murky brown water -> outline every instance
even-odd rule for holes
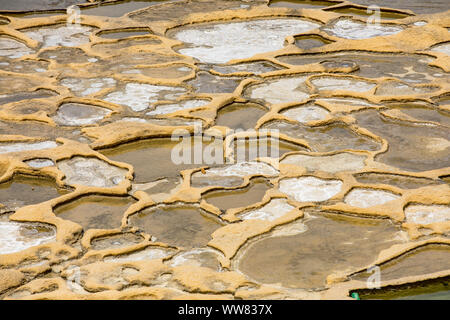
[[[26,0],[21,0],[12,2],[7,0],[1,0],[0,5],[1,9],[7,11],[36,11],[41,10],[60,9],[64,9],[69,6],[79,4],[85,2],[82,0],[66,0],[60,1],[56,3],[52,0],[40,0],[31,2]]]
[[[127,247],[131,245],[140,243],[144,240],[143,237],[132,233],[124,233],[122,234],[114,235],[110,236],[106,236],[95,238],[91,243],[92,248],[95,250],[101,250],[115,248],[122,248]]]
[[[109,5],[103,5],[95,4],[97,5],[88,6],[84,9],[80,12],[84,15],[103,16],[114,17],[118,17],[122,16],[127,13],[143,8],[158,4],[160,4],[164,0],[159,1],[137,0],[131,0],[127,1],[118,1],[117,3],[113,3]]]
[[[280,0],[273,0],[271,1],[270,2],[270,6],[273,7],[282,7],[298,9],[299,8],[322,8],[328,6],[333,5],[336,3],[325,1],[319,1],[297,0],[290,0],[286,1]]]
[[[450,127],[450,113],[443,111],[425,107],[415,106],[408,106],[407,104],[403,106],[399,106],[399,110],[404,113],[420,121],[424,121],[433,122],[444,125],[445,126]]]
[[[220,126],[224,126],[234,130],[239,129],[246,130],[250,129],[254,129],[256,125],[258,120],[267,112],[262,106],[250,103],[246,104],[237,103],[233,103],[224,107],[219,110],[216,120],[216,125]]]
[[[360,296],[362,299],[381,300],[449,300],[450,296],[450,292],[448,289],[449,281],[448,277],[446,278],[437,279],[434,281],[426,281],[416,284],[411,284],[399,286],[392,288],[388,288],[380,290],[370,290],[362,292]]]
[[[390,147],[388,151],[378,157],[379,161],[410,171],[423,171],[444,168],[450,161],[450,149],[448,145],[449,132],[448,128],[423,126],[419,129],[407,122],[393,121],[389,119],[384,119],[375,111],[365,111],[354,115],[359,125],[370,130],[376,134],[380,135],[389,142]],[[417,153],[427,154],[427,157],[417,157]]]
[[[304,37],[299,36],[301,37],[296,37],[295,42],[296,45],[300,48],[306,50],[321,47],[332,42],[323,38],[315,36],[302,36]],[[285,62],[289,62],[289,59],[288,61]]]
[[[350,6],[340,7],[342,8],[329,9],[333,11],[344,14],[349,14],[358,17],[366,18],[371,16],[375,12],[372,10],[362,9]],[[384,20],[399,19],[407,17],[409,15],[391,11],[380,10],[380,18]]]
[[[381,7],[394,8],[399,9],[410,10],[418,14],[432,13],[441,12],[448,10],[448,3],[444,0],[435,0],[427,1],[426,6],[422,1],[418,0],[412,0],[407,2],[400,0],[389,1],[385,0],[377,0],[376,4]],[[369,0],[354,0],[353,3],[359,4],[367,6],[373,4],[373,2]]]
[[[131,29],[128,30],[130,31],[122,31],[122,29],[118,29],[118,31],[110,30],[96,34],[99,36],[103,38],[110,39],[121,39],[134,36],[139,36],[146,35],[150,34],[148,29],[146,30],[142,29],[142,31]]]
[[[332,125],[321,127],[310,127],[297,124],[292,124],[285,122],[281,123],[273,122],[264,126],[265,129],[279,129],[281,133],[283,133],[295,138],[307,140],[306,141],[310,144],[313,151],[324,152],[348,149],[367,150],[375,151],[379,148],[378,144],[366,137],[355,133],[344,126],[338,125]]]
[[[240,269],[254,278],[264,283],[280,283],[284,286],[294,288],[306,288],[311,289],[324,287],[326,278],[332,271],[344,270],[348,268],[358,268],[370,263],[381,249],[387,248],[398,241],[394,240],[397,230],[393,225],[384,221],[374,221],[333,216],[325,217],[320,216],[306,223],[307,230],[302,233],[287,236],[279,235],[266,238],[250,246],[246,251],[240,263]]]
[[[199,163],[195,164],[194,154],[193,150],[195,141],[189,138],[187,143],[192,146],[192,150],[188,156],[189,162],[185,163],[176,164],[172,162],[172,154],[174,147],[183,143],[181,139],[173,141],[169,138],[165,139],[153,139],[145,141],[139,141],[126,144],[110,149],[102,150],[102,152],[112,160],[122,162],[129,163],[134,166],[135,174],[134,182],[139,183],[150,182],[161,178],[178,176],[180,171],[191,168],[197,168]]]
[[[299,55],[281,56],[277,58],[281,61],[296,65],[306,65],[312,63],[324,61],[329,61],[337,63],[348,63],[352,62],[357,66],[357,70],[352,73],[366,78],[395,77],[406,82],[417,83],[425,83],[431,80],[429,77],[435,74],[440,74],[445,77],[445,73],[439,68],[429,66],[427,60],[427,56],[421,55],[405,55],[362,53],[346,52],[348,53],[338,53],[323,55]]]

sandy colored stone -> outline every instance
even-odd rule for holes
[[[5,291],[10,288],[15,287],[21,284],[25,277],[23,273],[17,270],[9,269],[3,269],[1,270],[0,271],[0,293]]]

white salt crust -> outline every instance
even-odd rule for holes
[[[326,180],[314,177],[301,177],[299,178],[294,178],[284,179],[279,182],[279,190],[299,202],[318,202],[328,200],[340,192],[343,184],[341,180]]]
[[[194,25],[193,27],[185,28],[175,33],[174,37],[179,40],[191,45],[191,47],[179,50],[180,53],[196,58],[202,62],[211,63],[225,63],[233,59],[238,59],[249,58],[256,54],[265,52],[274,51],[283,48],[284,41],[287,36],[310,31],[319,27],[319,24],[299,19],[265,19],[248,21],[213,24]]]
[[[2,143],[0,146],[0,154],[8,153],[13,152],[34,151],[36,150],[51,149],[57,147],[58,145],[56,142],[52,141],[42,141],[44,142],[27,143],[23,142],[15,143]]]
[[[55,241],[56,237],[56,233],[50,236],[46,234],[40,237],[36,236],[31,238],[24,236],[21,230],[25,225],[23,223],[11,222],[0,222],[0,254],[7,254],[21,251],[31,247],[50,242]]]

